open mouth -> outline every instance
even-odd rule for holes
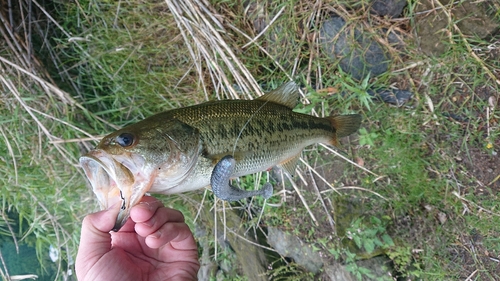
[[[114,226],[113,230],[118,231],[125,223],[128,219],[131,207],[137,203],[146,191],[141,189],[145,184],[137,178],[138,172],[138,166],[135,160],[142,160],[140,159],[133,159],[130,157],[111,155],[102,150],[93,150],[80,158],[80,163],[86,174],[98,199],[101,209],[106,209],[121,200],[121,207]]]

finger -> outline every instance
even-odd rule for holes
[[[147,210],[148,205],[144,205],[137,208],[137,215],[138,217],[140,212],[143,212],[143,218],[149,217],[150,218],[142,222],[136,222],[135,229],[136,233],[143,237],[145,237],[155,232],[162,227],[165,223],[179,222],[184,223],[184,217],[182,213],[176,210],[164,207],[163,206],[155,210],[154,214],[150,217],[152,210]],[[144,214],[148,212],[148,215]],[[131,218],[135,220],[135,217]]]
[[[129,218],[128,218],[126,222],[117,232],[113,230],[111,233],[112,237],[115,234],[119,233],[130,232],[134,232],[135,222]]]
[[[179,250],[196,250],[197,248],[192,233],[187,224],[180,222],[168,222],[161,226],[158,230],[151,234],[146,237],[145,242],[150,248],[159,248],[166,245],[170,243],[173,248]]]
[[[139,223],[145,222],[146,221],[150,219],[155,213],[158,208],[164,207],[163,203],[157,199],[153,197],[149,196],[144,196],[138,204],[136,205],[131,209],[130,216],[134,222]]]
[[[115,204],[109,208],[110,209],[87,215],[83,220],[79,247],[76,260],[76,268],[77,272],[85,273],[101,257],[111,249],[111,237],[110,232],[114,225],[119,209],[119,204]]]

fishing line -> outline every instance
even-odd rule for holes
[[[240,138],[242,134],[242,133],[253,117],[266,105],[269,101],[266,100],[250,117],[247,121],[242,127],[235,141],[233,148],[233,153],[232,151],[233,157],[236,149],[237,143]]]

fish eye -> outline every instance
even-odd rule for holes
[[[119,145],[123,147],[127,147],[131,146],[134,142],[134,135],[129,133],[123,133],[116,137],[116,141]]]

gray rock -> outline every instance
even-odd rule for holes
[[[384,50],[382,46],[372,39],[368,33],[364,33],[362,29],[358,28],[353,25],[347,26],[343,18],[335,16],[323,22],[320,31],[320,41],[323,52],[335,61],[339,60],[339,65],[344,72],[348,73],[354,78],[360,80],[364,78],[368,75],[377,76],[387,71],[389,67],[389,63],[391,59],[390,55]]]
[[[268,242],[280,255],[291,258],[298,264],[302,266],[314,274],[318,273],[322,270],[319,280],[344,281],[354,281],[358,280],[353,274],[349,272],[344,264],[337,262],[331,257],[327,258],[326,256],[322,257],[318,252],[314,252],[311,245],[303,242],[296,236],[282,231],[275,227],[268,227]],[[391,260],[385,256],[378,256],[369,259],[356,261],[357,266],[369,269],[374,278],[370,279],[365,278],[362,280],[392,280],[389,273],[391,272]]]
[[[369,269],[373,277],[369,279],[367,276],[363,276],[363,280],[391,281],[394,280],[391,276],[390,264],[391,260],[384,256],[379,256],[370,259],[364,260],[356,261],[357,266]],[[332,264],[330,265],[325,265],[324,268],[321,280],[340,281],[355,281],[360,280],[348,271],[344,265],[336,264]]]
[[[355,281],[359,280],[344,268],[346,267],[340,264],[334,264],[332,265],[326,265],[323,271],[322,278],[322,280],[339,281]]]
[[[391,30],[393,31],[388,32],[388,30],[384,28],[383,30],[382,28],[383,34],[387,34],[387,40],[390,45],[394,48],[401,51],[404,51],[405,45],[404,38],[404,34],[396,30]]]
[[[356,261],[356,264],[360,267],[366,268],[370,270],[372,275],[374,276],[373,279],[367,278],[365,276],[364,280],[379,280],[377,281],[385,280],[389,281],[396,280],[391,276],[392,266],[392,261],[386,256],[378,256],[369,259]]]
[[[284,232],[274,227],[268,227],[268,241],[269,245],[273,247],[280,255],[291,258],[298,264],[304,267],[309,271],[314,273],[318,273],[323,266],[323,262],[317,253],[314,253],[312,246],[308,245],[303,242],[297,237],[293,235]]]
[[[374,97],[384,102],[396,105],[398,107],[403,105],[409,101],[413,95],[413,93],[409,91],[405,90],[387,88],[384,88],[375,90],[370,89],[366,92],[371,96]]]
[[[370,12],[377,15],[382,16],[387,16],[391,18],[397,17],[401,15],[403,10],[407,3],[407,0],[373,0],[371,3]]]
[[[420,0],[415,8],[416,15],[415,20],[415,27],[419,46],[425,54],[430,55],[438,56],[448,51],[450,47],[448,30],[452,32],[454,36],[458,35],[456,31],[450,27],[446,13],[441,9],[436,9],[435,3],[431,0]],[[497,9],[492,1],[483,1],[479,2],[473,1],[464,1],[450,7],[448,11],[453,15],[453,19],[457,26],[465,37],[472,37],[476,36],[483,39],[493,34],[499,29],[498,21],[494,15]],[[449,4],[451,0],[440,0],[443,5]]]
[[[205,204],[202,211],[200,212],[201,216],[195,231],[195,235],[199,242],[202,249],[202,256],[200,260],[201,266],[199,276],[199,280],[207,280],[213,278],[214,273],[216,276],[216,280],[232,280],[238,274],[245,276],[250,280],[263,281],[267,280],[266,274],[267,270],[266,267],[267,263],[265,254],[262,248],[258,246],[255,242],[242,242],[242,238],[246,240],[253,241],[253,238],[243,232],[246,230],[240,226],[244,223],[235,210],[226,209],[224,222],[215,220],[214,211],[209,204]],[[214,264],[213,259],[213,252],[210,252],[213,247],[208,241],[213,237],[215,231],[219,234],[217,238],[217,243],[223,250],[226,256],[221,263]],[[225,232],[224,228],[230,229],[228,230],[225,237],[221,234]],[[201,197],[192,197],[196,200],[201,201]]]

